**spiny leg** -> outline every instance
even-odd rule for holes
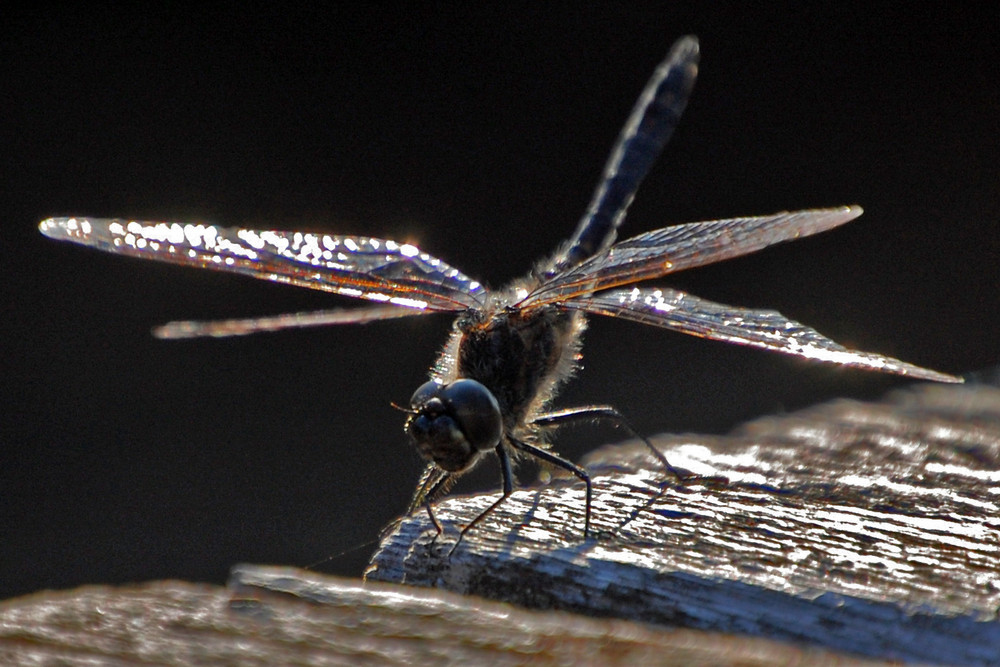
[[[593,405],[565,409],[547,413],[538,416],[531,421],[531,425],[542,426],[556,426],[563,423],[586,420],[590,419],[611,421],[623,428],[633,437],[641,440],[665,469],[675,476],[678,482],[684,483],[685,478],[679,471],[670,464],[666,458],[651,442],[647,437],[637,431],[625,417],[615,407],[608,405]],[[653,505],[663,495],[664,489],[661,487],[661,491],[636,510],[616,527],[612,534],[616,534],[644,511]]]
[[[461,531],[459,537],[449,553],[449,555],[458,547],[467,532],[493,511],[505,500],[510,496],[513,490],[513,472],[510,457],[502,442],[496,446],[495,450],[498,456],[501,468],[503,491],[501,496],[487,508],[478,515],[467,525]]]
[[[419,506],[424,506],[432,523],[437,531],[437,537],[443,533],[443,527],[434,515],[431,502],[438,496],[444,492],[453,480],[452,475],[433,464],[426,467],[413,497],[407,510],[407,515],[412,514]]]
[[[547,450],[513,438],[509,438],[512,446],[521,451],[548,463],[564,469],[573,474],[585,483],[586,489],[585,521],[584,536],[586,540],[590,535],[592,489],[592,483],[589,474],[581,467]]]
[[[670,464],[666,458],[651,442],[647,437],[637,431],[625,417],[615,407],[608,405],[593,405],[570,408],[542,414],[531,420],[530,424],[540,426],[556,426],[562,423],[589,420],[604,420],[613,422],[628,432],[633,438],[640,439],[666,470],[675,476],[679,482],[684,482],[684,476]]]

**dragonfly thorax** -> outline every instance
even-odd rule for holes
[[[429,381],[420,386],[412,396],[410,404],[412,412],[406,423],[406,429],[422,456],[447,472],[460,472],[469,468],[481,453],[492,450],[499,444],[503,429],[501,413],[497,400],[487,388],[475,380],[461,379],[449,384]]]
[[[500,406],[505,428],[516,433],[523,432],[532,418],[548,401],[554,390],[571,372],[579,355],[580,340],[586,322],[581,314],[562,310],[553,306],[528,309],[502,308],[481,318],[465,318],[456,324],[455,377],[474,379],[490,391]]]

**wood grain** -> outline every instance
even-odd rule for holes
[[[594,522],[604,535],[583,540],[583,486],[570,480],[518,491],[455,546],[458,530],[497,496],[446,499],[435,508],[446,533],[438,537],[424,512],[405,519],[386,538],[367,575],[370,580],[395,581],[512,602],[517,605],[800,642],[872,657],[955,664],[996,664],[1000,659],[1000,487],[1000,389],[983,386],[920,386],[874,404],[842,400],[786,416],[756,420],[727,437],[663,436],[654,441],[674,465],[692,472],[682,486],[669,479],[637,443],[602,448],[584,463],[595,479]]]
[[[588,619],[567,613],[526,611],[507,604],[395,584],[365,583],[287,568],[257,567],[236,567],[230,588],[171,581],[128,587],[93,586],[65,592],[49,592],[0,603],[0,664],[7,665],[400,665],[569,665],[705,665],[736,664],[754,667],[777,664],[854,665],[862,662],[816,649],[795,647],[764,640],[688,630],[660,629],[626,621]]]

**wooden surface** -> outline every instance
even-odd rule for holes
[[[759,420],[726,437],[664,436],[655,440],[675,464],[693,474],[681,487],[666,479],[639,446],[627,445],[599,449],[586,464],[595,477],[595,525],[603,534],[582,540],[582,487],[574,480],[556,480],[547,486],[521,490],[450,553],[458,527],[492,501],[496,494],[446,500],[436,510],[447,531],[438,539],[423,512],[404,520],[386,537],[365,582],[327,577],[289,568],[235,567],[229,589],[180,582],[48,592],[0,603],[0,664],[519,664],[854,664],[858,657],[960,665],[997,664],[1000,653],[1000,518],[1000,390],[986,386],[919,386],[874,404],[840,401],[787,416]]]
[[[666,436],[654,440],[673,464],[693,474],[682,486],[670,481],[641,447],[634,444],[601,449],[584,462],[595,478],[594,521],[603,536],[583,541],[583,485],[570,479],[519,491],[453,549],[458,530],[495,498],[495,494],[442,501],[435,512],[447,530],[439,538],[423,512],[406,519],[386,538],[367,575],[370,580],[395,581],[512,602],[517,605],[800,642],[871,657],[954,664],[998,664],[1000,650],[1000,389],[983,386],[921,386],[894,394],[879,404],[840,400],[794,414],[755,421],[728,437]]]
[[[352,665],[567,665],[742,665],[750,667],[779,664],[852,665],[861,662],[815,649],[794,647],[764,640],[688,630],[659,629],[625,621],[587,619],[565,613],[528,611],[504,604],[430,590],[328,577],[289,568],[237,567],[229,589],[181,582],[159,582],[137,587],[88,587],[66,592],[49,592],[0,603],[0,665]]]

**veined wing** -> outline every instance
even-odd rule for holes
[[[422,310],[453,311],[482,305],[485,287],[441,261],[421,252],[415,246],[366,237],[223,228],[214,225],[79,218],[52,218],[39,223],[40,232],[52,239],[69,241],[113,253],[247,275],[257,278],[376,301],[392,306]]]
[[[644,89],[618,137],[588,208],[566,248],[553,258],[551,267],[544,274],[551,275],[575,265],[610,246],[636,191],[672,134],[686,105],[697,75],[699,48],[697,39],[691,35],[677,40],[666,58],[657,68]]]
[[[200,321],[188,320],[172,322],[153,328],[153,336],[163,339],[174,339],[204,337],[230,337],[298,328],[344,324],[359,324],[418,315],[423,315],[426,311],[396,306],[379,304],[375,306],[318,310],[248,318]]]
[[[646,288],[632,288],[607,292],[566,302],[563,307],[640,322],[710,339],[762,348],[809,359],[907,376],[912,378],[945,382],[962,382],[961,378],[917,366],[892,358],[872,353],[850,350],[825,337],[813,329],[785,317],[776,311],[735,307],[709,301],[677,290]]]
[[[815,234],[841,225],[861,215],[863,211],[858,205],[833,208],[783,212],[772,215],[718,220],[683,224],[651,231],[618,243],[596,256],[540,285],[522,301],[525,307],[559,302],[604,290],[664,276],[671,273],[752,253],[774,244]]]

